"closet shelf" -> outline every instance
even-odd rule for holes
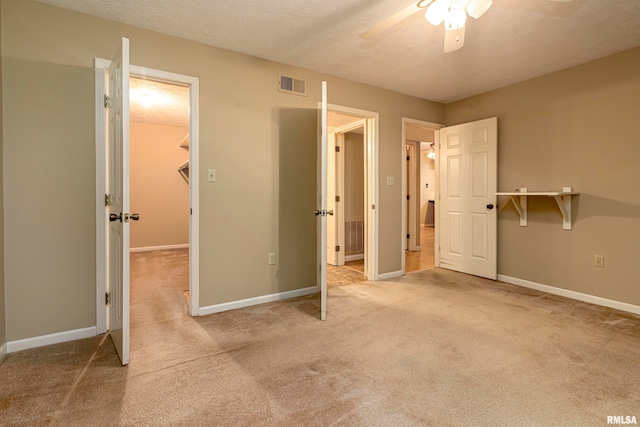
[[[580,193],[572,191],[572,187],[563,187],[563,191],[539,192],[527,192],[527,188],[520,188],[520,190],[515,192],[497,192],[495,196],[508,196],[509,198],[506,202],[499,207],[498,212],[502,210],[509,200],[512,201],[520,217],[520,226],[527,226],[527,201],[529,196],[545,196],[554,198],[563,217],[563,230],[572,230],[571,212],[573,195],[577,195]]]

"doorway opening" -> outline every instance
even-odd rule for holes
[[[403,132],[403,217],[402,236],[403,242],[402,267],[404,273],[426,270],[437,266],[438,216],[436,211],[437,205],[436,199],[439,195],[437,177],[437,158],[439,130],[443,126],[438,124],[405,118],[402,120]]]
[[[133,238],[127,252],[134,248],[133,257],[152,249],[182,251],[182,268],[186,267],[188,293],[183,297],[187,297],[188,313],[192,316],[199,316],[199,184],[197,179],[199,168],[199,84],[198,78],[138,66],[130,65],[131,84],[134,82],[149,86],[161,86],[176,91],[181,90],[187,92],[186,125],[183,116],[181,124],[170,132],[176,139],[172,143],[174,150],[182,153],[188,159],[177,164],[171,159],[171,172],[173,176],[187,193],[187,202],[185,207],[168,197],[164,198],[162,208],[150,215],[133,210],[142,207],[135,204],[141,201],[148,204],[148,200],[140,200],[150,196],[143,191],[137,198],[134,189],[132,212],[140,214],[140,221],[131,226]],[[105,200],[107,192],[107,107],[108,71],[111,61],[96,58],[94,62],[96,97],[96,313],[97,334],[109,332],[109,319],[105,295],[108,296],[108,221]],[[159,217],[162,221],[174,207],[183,211],[187,216],[188,240],[182,243],[145,243],[135,235],[147,232],[138,228],[153,222]],[[153,150],[142,150],[143,161],[157,155],[158,143],[171,126],[167,126],[163,129],[157,128],[142,145],[153,146]],[[154,95],[149,90],[140,92],[139,103],[151,105],[154,101]],[[163,179],[156,176],[142,176],[162,193],[164,184],[154,179]],[[156,121],[162,122],[166,125],[171,123],[170,119],[156,117]],[[127,100],[135,104],[135,99],[130,99],[131,93],[128,93]],[[184,236],[184,221],[179,228]],[[167,93],[156,95],[161,100]],[[132,120],[137,122],[151,119],[138,119]],[[135,155],[136,146],[129,153]],[[186,111],[183,105],[177,110]],[[143,133],[145,126],[140,124]],[[147,122],[147,131],[151,127]],[[156,111],[156,115],[163,116]]]
[[[131,224],[130,233],[130,305],[132,328],[141,323],[160,322],[188,312],[189,300],[189,213],[190,206],[189,193],[189,87],[135,77],[131,77],[129,85],[130,91],[130,203],[131,211],[139,214],[139,220]],[[154,309],[150,310],[149,304],[154,304]]]
[[[337,286],[375,279],[377,269],[374,254],[376,243],[373,209],[374,192],[372,175],[375,169],[373,156],[376,126],[375,122],[376,114],[337,106],[330,106],[327,118],[327,208],[334,214],[327,217],[327,277],[329,286]]]

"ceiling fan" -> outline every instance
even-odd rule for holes
[[[482,17],[493,5],[493,0],[421,0],[410,5],[376,25],[361,33],[360,37],[367,39],[372,39],[419,11],[425,11],[425,17],[428,22],[436,26],[444,23],[445,32],[444,41],[444,52],[448,53],[462,48],[464,44],[467,15],[475,19]],[[574,0],[546,0],[558,3],[568,3]]]

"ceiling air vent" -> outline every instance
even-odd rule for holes
[[[279,75],[278,84],[278,91],[299,95],[306,96],[306,81],[292,77],[283,75]]]

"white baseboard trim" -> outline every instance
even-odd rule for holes
[[[1,346],[0,347],[0,361],[2,360],[7,353],[7,344],[5,343]]]
[[[166,245],[162,246],[150,246],[146,247],[130,248],[130,252],[143,252],[161,250],[179,249],[184,248],[189,248],[189,243],[185,243],[187,244]]]
[[[503,275],[498,275],[497,279],[503,282],[523,287],[533,289],[552,294],[561,296],[580,301],[594,304],[632,313],[636,314],[640,314],[640,306],[604,298],[551,286]]]
[[[380,281],[385,280],[401,277],[404,273],[401,270],[387,273],[379,274],[376,280]]]
[[[364,254],[356,254],[354,255],[345,255],[344,259],[346,263],[347,262],[350,261],[363,260],[364,258]]]
[[[199,314],[200,316],[222,312],[266,303],[304,296],[319,292],[319,288],[315,286],[296,290],[277,293],[246,299],[225,303],[208,306],[199,308]]]
[[[59,343],[96,336],[96,326],[91,327],[67,331],[46,335],[29,338],[14,341],[10,341],[6,343],[7,353],[11,353],[23,350]]]

